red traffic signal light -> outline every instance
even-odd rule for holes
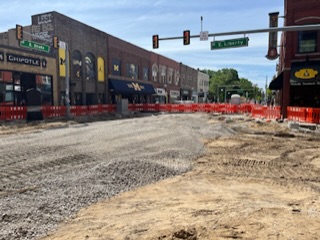
[[[53,39],[53,47],[57,49],[58,47],[59,49],[59,40],[57,36],[54,36]]]
[[[23,27],[22,26],[17,24],[16,27],[16,36],[17,40],[23,40]]]
[[[157,35],[153,35],[152,40],[153,38],[153,49],[155,49],[159,48],[159,36]]]
[[[189,45],[190,43],[190,30],[186,30],[184,31],[183,32],[183,44],[185,45]]]

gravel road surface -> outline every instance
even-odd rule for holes
[[[191,169],[193,160],[205,154],[204,139],[215,139],[221,136],[233,135],[233,131],[225,126],[222,122],[218,124],[209,124],[210,116],[205,114],[165,114],[161,115],[153,115],[141,118],[136,118],[88,123],[66,123],[49,128],[40,128],[35,127],[28,131],[17,130],[9,134],[0,133],[0,240],[17,239],[36,239],[46,235],[50,231],[54,230],[59,223],[72,216],[80,209],[91,204],[129,190],[166,178],[183,173]]]

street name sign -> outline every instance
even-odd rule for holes
[[[20,46],[23,47],[36,50],[48,53],[50,52],[50,46],[38,43],[31,41],[26,40],[22,40],[21,42],[20,40]]]
[[[229,48],[246,47],[247,47],[249,42],[249,38],[247,37],[243,38],[241,38],[225,40],[221,41],[215,41],[211,42],[211,50],[216,50]]]

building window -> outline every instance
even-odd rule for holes
[[[316,46],[317,40],[317,32],[315,31],[309,31],[305,32],[299,32],[298,47],[298,52],[301,53],[309,53],[316,52],[317,50]]]
[[[158,68],[159,67],[155,64],[153,64],[152,69],[152,78],[154,82],[157,82]]]

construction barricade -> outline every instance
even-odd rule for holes
[[[264,109],[264,114],[267,119],[280,119],[281,117],[280,107],[276,106],[269,106]]]
[[[10,107],[8,106],[3,106],[5,107],[0,107],[0,120],[19,120],[26,119],[27,109],[25,106],[19,106],[15,107],[15,106]]]
[[[57,118],[66,116],[66,107],[64,106],[41,106],[41,110],[42,112],[43,118]]]
[[[266,106],[256,105],[255,104],[252,108],[251,115],[252,117],[257,118],[262,118],[266,117],[265,113],[265,109],[267,108]]]
[[[320,122],[320,108],[306,108],[306,122],[311,123],[319,124]]]
[[[306,108],[302,107],[287,107],[287,119],[292,121],[301,122],[305,122],[306,120]]]

